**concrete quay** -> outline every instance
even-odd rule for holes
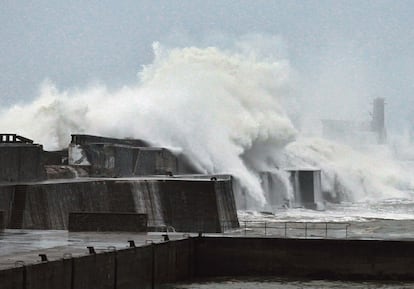
[[[49,261],[58,260],[64,258],[78,257],[90,254],[87,247],[93,247],[97,253],[123,249],[130,247],[128,241],[133,240],[136,246],[141,246],[164,241],[163,233],[139,233],[117,232],[70,232],[62,230],[23,230],[7,229],[0,232],[0,270],[25,265],[40,263],[41,259],[38,254],[46,254]],[[169,239],[175,240],[184,238],[184,235],[177,233],[173,234],[169,233]]]
[[[163,284],[223,276],[267,276],[301,278],[345,280],[385,280],[414,281],[414,241],[306,239],[295,239],[201,236],[193,236],[178,234],[169,234],[169,240],[165,240],[161,234],[103,234],[99,233],[75,234],[59,231],[46,234],[29,232],[30,239],[24,236],[24,232],[6,231],[1,246],[13,242],[17,244],[20,239],[21,245],[12,245],[7,249],[8,253],[0,256],[2,265],[0,272],[0,289],[113,289],[162,288]],[[40,261],[39,254],[46,254],[49,261]],[[135,240],[135,247],[126,243],[129,238]],[[87,251],[85,246],[94,246],[94,251]]]
[[[186,280],[191,276],[192,252],[192,242],[188,235],[178,234],[169,234],[169,241],[165,241],[161,233],[147,234],[109,233],[70,233],[63,231],[38,231],[6,230],[2,235],[0,262],[0,289],[66,289],[135,288],[158,288],[158,284]],[[47,261],[43,258],[39,255],[44,253],[47,257]],[[133,240],[134,244],[129,243],[128,240]],[[94,247],[89,251],[87,247]]]
[[[147,214],[148,227],[173,227],[175,231],[188,232],[221,232],[226,229],[235,228],[239,226],[232,187],[232,176],[187,176],[153,176],[122,178],[80,178],[68,180],[50,180],[38,182],[20,183],[6,183],[0,184],[0,211],[2,211],[4,228],[15,229],[68,230],[69,213],[81,212],[96,213],[130,213]]]

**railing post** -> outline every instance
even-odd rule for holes
[[[267,223],[265,220],[264,226],[265,232],[265,236],[267,236]]]
[[[285,239],[286,237],[287,239],[287,222],[284,223]]]
[[[328,232],[328,223],[325,223],[325,237],[327,240]]]
[[[247,221],[244,221],[244,234],[246,237],[247,231]]]

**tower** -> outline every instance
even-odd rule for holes
[[[381,144],[385,143],[386,139],[385,118],[385,98],[384,98],[379,97],[374,99],[373,106],[373,110],[371,126],[372,131],[376,133],[377,135],[377,140],[379,144]]]

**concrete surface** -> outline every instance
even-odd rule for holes
[[[196,276],[201,277],[236,276],[280,276],[318,279],[371,280],[414,280],[414,241],[347,240],[311,239],[240,238],[208,237],[195,241],[196,269]]]
[[[163,233],[148,233],[100,232],[71,232],[60,230],[17,230],[7,229],[0,232],[0,269],[10,268],[15,266],[15,262],[22,261],[26,264],[36,263],[40,262],[39,254],[47,254],[49,260],[54,260],[63,258],[65,254],[69,254],[73,256],[80,256],[88,254],[87,246],[93,246],[97,252],[101,252],[110,251],[114,249],[123,249],[129,247],[128,240],[134,240],[136,245],[140,246],[163,241]],[[169,238],[172,240],[184,238],[183,234],[175,233],[177,234],[169,233]]]
[[[211,180],[210,176],[155,177],[150,176],[138,178],[80,178],[73,180],[51,180],[39,182],[0,185],[0,209],[5,212],[6,228],[41,229],[68,229],[68,212],[122,212],[147,214],[149,227],[171,227],[177,231],[186,232],[191,231],[220,232],[225,228],[231,228],[238,227],[238,221],[232,186],[232,179],[228,176],[217,176],[215,180]]]
[[[37,181],[45,179],[46,175],[44,170],[42,161],[43,147],[40,145],[17,143],[0,143],[0,182],[12,182]]]
[[[148,232],[147,221],[147,214],[114,212],[69,212],[68,230],[72,232],[106,232],[111,231],[134,232]]]
[[[8,247],[1,251],[0,260],[0,289],[92,289],[137,289],[158,288],[159,284],[186,280],[191,277],[193,255],[192,240],[180,234],[170,234],[170,242],[164,242],[162,234],[150,234],[100,233],[74,234],[63,231],[30,231],[6,230],[5,234],[0,236],[0,247],[8,243]],[[47,254],[48,262],[41,262],[38,254]],[[130,247],[125,240],[134,240],[136,247]],[[85,246],[94,246],[95,252],[90,254]]]
[[[116,289],[160,288],[161,284],[223,276],[282,276],[298,278],[357,280],[414,280],[414,242],[396,241],[289,239],[218,237],[193,237],[170,235],[170,241],[162,241],[160,234],[149,243],[147,234],[123,235],[127,239],[133,238],[138,246],[127,248],[120,234],[90,234],[74,236],[61,231],[49,233],[49,244],[43,239],[45,234],[39,233],[36,240],[34,232],[7,231],[6,239],[17,241],[21,233],[23,244],[8,249],[18,249],[13,255],[24,261],[15,263],[9,254],[0,256],[2,266],[0,272],[0,289],[64,289],[68,288],[85,289]],[[31,261],[41,253],[45,253],[50,258],[48,262]],[[96,252],[85,254],[85,245],[95,245]],[[61,256],[66,250],[70,250],[72,255],[67,254]],[[27,253],[22,252],[23,245],[27,246]],[[120,247],[113,246],[120,241]],[[23,234],[29,234],[32,240]],[[8,266],[3,265],[7,259]]]

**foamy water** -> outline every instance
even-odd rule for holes
[[[281,209],[274,211],[274,215],[264,214],[254,211],[238,211],[239,219],[249,221],[262,221],[287,222],[291,221],[304,222],[365,222],[373,219],[401,221],[406,220],[414,220],[414,199],[390,199],[385,201],[334,204],[326,203],[326,210],[318,211],[300,208]]]
[[[414,199],[387,199],[389,200],[354,203],[327,204],[325,211],[317,211],[300,208],[282,209],[276,210],[273,215],[268,212],[261,213],[256,211],[238,211],[238,215],[242,228],[246,227],[250,230],[246,233],[252,235],[257,234],[264,235],[263,227],[265,222],[268,229],[266,235],[270,235],[274,234],[274,237],[284,237],[286,233],[284,229],[285,223],[288,223],[288,228],[293,229],[285,236],[305,238],[305,223],[307,223],[308,231],[308,237],[333,238],[372,239],[403,240],[414,240]],[[328,223],[328,232],[326,237],[325,233],[325,223]],[[245,234],[242,229],[241,234]]]

